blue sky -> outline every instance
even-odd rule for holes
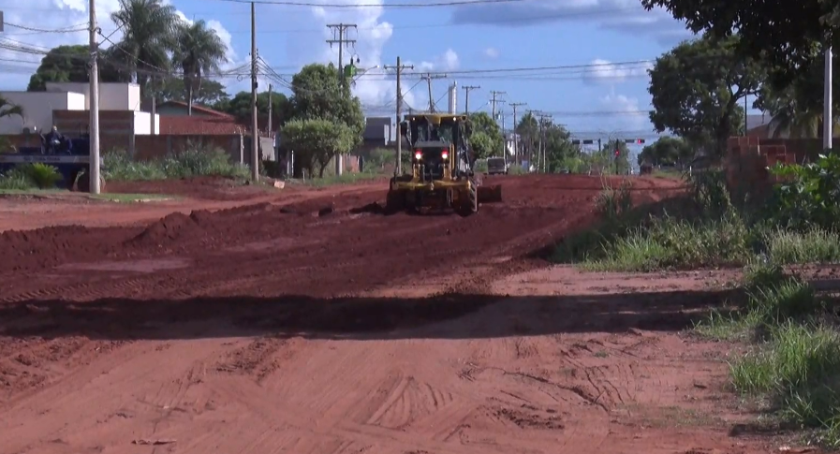
[[[344,54],[357,56],[368,73],[358,78],[354,89],[371,115],[392,115],[395,96],[394,77],[385,75],[381,65],[394,65],[398,55],[418,71],[447,72],[447,78],[434,80],[433,91],[439,108],[446,108],[446,87],[452,83],[481,86],[470,93],[470,110],[489,110],[490,90],[504,91],[504,101],[528,103],[518,109],[520,113],[532,108],[553,115],[554,120],[582,136],[654,137],[646,115],[626,113],[650,109],[645,63],[626,63],[650,60],[692,35],[664,11],[645,12],[637,0],[525,0],[509,3],[416,8],[394,8],[387,5],[397,3],[435,3],[441,0],[313,0],[317,5],[327,3],[381,5],[377,7],[343,8],[257,4],[257,51],[276,74],[261,79],[263,88],[270,82],[281,92],[299,66],[312,62],[337,61],[337,50],[325,43],[332,35],[326,23],[356,23],[359,29],[348,33],[358,43]],[[247,63],[250,50],[250,4],[213,0],[171,0],[188,20],[205,19],[230,46],[228,71]],[[29,0],[25,8],[16,6],[9,0],[0,0],[7,22],[45,30],[81,25],[86,21],[85,0]],[[0,89],[24,89],[29,73],[37,66],[38,56],[0,51],[0,59],[13,59],[17,62],[0,61]],[[56,45],[86,42],[86,32],[46,33],[7,26],[1,37],[46,49]],[[415,76],[406,76],[404,88],[415,88],[405,95],[407,104],[419,108],[428,105],[427,85]],[[96,4],[105,35],[115,30],[107,15],[118,7],[118,0],[101,0]],[[233,92],[247,88],[247,82],[232,75],[221,80]],[[507,116],[506,125],[511,125],[512,111],[508,104],[499,104]],[[458,89],[459,104],[463,107],[464,89]],[[535,67],[555,67],[548,70],[521,70]],[[120,39],[117,31],[111,39]]]

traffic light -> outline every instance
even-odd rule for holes
[[[620,156],[620,149],[616,148],[618,149],[616,149],[614,154],[616,158],[619,158]]]
[[[646,140],[642,139],[625,139],[625,141],[624,142],[628,144],[644,144]]]
[[[590,145],[594,143],[594,140],[589,139],[585,140],[581,140],[575,139],[570,142],[574,145],[579,145],[581,144]]]

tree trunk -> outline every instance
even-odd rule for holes
[[[192,116],[192,104],[193,92],[192,85],[190,82],[190,86],[188,88],[188,116]]]

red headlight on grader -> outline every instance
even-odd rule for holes
[[[409,210],[418,212],[426,210],[453,211],[466,215],[477,213],[480,204],[501,202],[501,186],[487,187],[481,185],[474,172],[475,158],[469,143],[470,127],[467,115],[427,113],[406,115],[400,126],[400,133],[412,149],[411,171],[392,177],[387,197],[386,210],[390,212]]]

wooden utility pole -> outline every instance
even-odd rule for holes
[[[469,97],[470,91],[482,88],[479,86],[465,86],[461,88],[463,88],[465,92],[465,112],[468,116],[469,114]]]
[[[429,112],[434,114],[435,110],[432,87],[432,79],[442,79],[448,76],[445,74],[438,74],[434,75],[430,73],[425,74],[427,75],[422,76],[422,80],[426,80],[428,84],[429,106]]]
[[[395,175],[401,175],[402,173],[401,159],[402,155],[402,137],[400,129],[403,99],[401,88],[401,74],[403,69],[414,69],[414,65],[402,65],[399,55],[397,58],[396,66],[389,66],[387,65],[383,68],[387,70],[392,69],[396,69],[396,123],[397,129],[396,133],[397,147],[395,171]]]
[[[259,181],[259,136],[258,127],[257,92],[258,86],[257,77],[258,73],[257,69],[256,36],[255,3],[251,2],[251,92],[252,96],[251,101],[252,127],[251,160],[251,177],[253,181]]]
[[[518,138],[515,133],[517,126],[517,107],[527,105],[527,103],[509,103],[513,110],[513,119],[514,141],[514,164],[521,164],[521,160],[519,155],[518,146]]]
[[[344,94],[347,87],[344,73],[343,60],[343,47],[348,44],[355,46],[356,40],[345,38],[345,33],[349,28],[357,29],[357,24],[348,24],[341,23],[337,24],[329,24],[326,26],[334,31],[334,38],[326,41],[332,47],[333,44],[339,44],[339,56],[338,68],[341,94]],[[335,156],[336,166],[336,175],[343,175],[343,156],[339,154]],[[335,33],[337,30],[337,39]]]
[[[489,92],[491,93],[491,109],[493,120],[496,121],[496,104],[502,102],[504,102],[499,99],[496,98],[502,95],[506,94],[506,92],[493,90],[493,91]]]

